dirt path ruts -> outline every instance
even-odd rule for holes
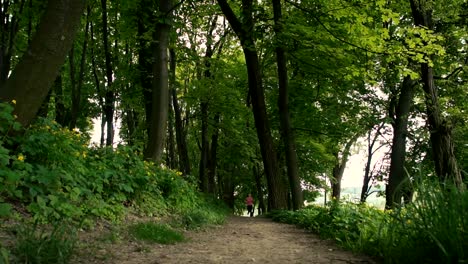
[[[233,216],[228,218],[225,225],[202,231],[185,233],[190,241],[173,245],[156,245],[148,244],[143,249],[136,244],[132,246],[123,242],[116,244],[100,253],[104,253],[108,250],[112,251],[109,258],[95,263],[141,263],[160,264],[193,263],[201,264],[220,263],[234,264],[241,263],[369,263],[376,263],[364,256],[358,256],[338,248],[329,241],[320,240],[316,235],[289,225],[272,222],[270,219],[260,218],[237,217]]]

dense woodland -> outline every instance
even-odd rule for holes
[[[35,196],[53,192],[37,186],[59,181],[67,199],[78,199],[84,192],[63,187],[65,183],[78,181],[70,171],[78,171],[87,182],[97,178],[79,170],[99,167],[105,156],[112,169],[105,177],[118,174],[130,178],[137,174],[134,164],[155,171],[170,169],[187,182],[194,183],[200,192],[224,201],[232,208],[243,208],[242,198],[251,191],[263,212],[279,209],[301,210],[305,200],[312,202],[320,190],[327,190],[335,200],[340,200],[341,182],[348,159],[358,144],[367,154],[367,164],[363,166],[361,202],[365,203],[373,185],[384,183],[387,210],[413,202],[413,195],[419,184],[429,180],[464,191],[468,168],[468,98],[466,62],[468,4],[462,0],[441,1],[429,0],[274,0],[270,1],[186,0],[131,1],[121,0],[1,0],[0,13],[0,139],[0,184],[0,204],[5,212],[17,201],[47,206],[55,201],[50,197],[41,203]],[[134,185],[123,185],[122,190],[136,195],[137,186],[148,183],[135,180]],[[94,131],[102,131],[99,144],[91,146],[90,137]],[[373,154],[383,146],[390,151],[376,161]],[[55,172],[54,179],[41,179],[41,169]],[[115,198],[125,202],[130,196]],[[50,162],[53,155],[60,162]],[[77,166],[77,159],[87,160]],[[35,179],[24,180],[34,173]],[[448,186],[441,190],[450,194]]]

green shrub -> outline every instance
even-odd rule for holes
[[[459,190],[455,188],[432,183],[421,183],[418,188],[415,201],[403,208],[393,211],[382,211],[374,207],[358,204],[333,202],[324,207],[318,206],[311,206],[295,212],[287,211],[276,211],[268,214],[273,220],[286,223],[294,224],[318,233],[321,237],[334,239],[337,243],[346,248],[380,258],[384,263],[464,263],[468,261],[468,192]]]
[[[67,263],[71,257],[75,248],[76,240],[75,231],[69,226],[56,223],[52,231],[46,231],[35,226],[19,226],[17,229],[17,238],[15,246],[12,251],[14,257],[15,263],[26,263],[30,264],[41,263]]]
[[[140,240],[157,243],[164,244],[173,244],[177,242],[180,242],[184,240],[184,236],[180,233],[170,228],[169,226],[152,222],[145,223],[140,223],[130,226],[129,230],[132,235],[136,238]]]

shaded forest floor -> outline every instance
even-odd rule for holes
[[[119,236],[113,233],[95,232],[81,242],[78,256],[71,263],[141,263],[156,264],[179,263],[289,263],[377,263],[366,256],[359,256],[347,251],[340,249],[330,241],[321,240],[315,235],[287,224],[276,223],[266,218],[256,217],[252,218],[246,217],[230,216],[224,225],[199,231],[188,231],[184,233],[188,241],[172,245],[164,245],[142,242]]]

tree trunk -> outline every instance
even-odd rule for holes
[[[105,64],[107,84],[106,90],[104,98],[104,111],[105,121],[107,125],[106,146],[113,146],[114,130],[114,125],[113,125],[115,106],[115,95],[113,89],[113,75],[112,62],[109,44],[108,37],[107,9],[107,0],[101,0],[102,12],[102,21],[103,23],[102,27],[103,31],[103,41],[105,57]]]
[[[3,87],[0,88],[0,100],[9,101],[16,100],[15,112],[18,117],[18,121],[24,126],[27,127],[35,117],[41,105],[48,93],[70,49],[79,24],[80,18],[84,8],[85,0],[49,0],[47,6],[46,10],[39,24],[35,35],[27,50],[13,71]]]
[[[143,98],[145,103],[146,129],[146,134],[149,135],[150,133],[150,125],[152,106],[152,61],[151,50],[155,50],[155,43],[153,42],[148,43],[146,36],[148,31],[147,26],[149,24],[154,24],[153,17],[151,13],[152,8],[148,8],[151,4],[150,2],[145,0],[140,2],[137,25],[138,27],[138,61],[139,79],[140,85],[143,91]],[[149,20],[145,20],[146,17]]]
[[[399,98],[395,114],[392,125],[394,130],[393,136],[391,156],[389,179],[386,188],[386,208],[390,209],[400,205],[403,194],[408,187],[409,179],[406,171],[405,170],[406,146],[406,139],[408,131],[408,119],[413,102],[415,82],[408,76],[406,76],[403,81]]]
[[[215,194],[216,188],[216,183],[215,178],[216,180],[217,160],[217,154],[218,142],[219,130],[218,126],[220,121],[220,114],[216,112],[214,119],[214,129],[211,139],[211,143],[207,166],[208,174],[207,172],[208,184],[208,193],[210,193]]]
[[[200,105],[201,125],[200,146],[201,144],[200,151],[199,174],[199,188],[201,192],[208,193],[208,182],[206,170],[208,162],[208,153],[209,149],[208,142],[208,102],[201,102]]]
[[[266,214],[267,210],[264,199],[263,187],[262,180],[262,176],[258,165],[254,165],[253,167],[253,171],[255,179],[257,192],[258,208],[257,207],[258,213],[258,215]]]
[[[249,89],[249,94],[252,100],[253,111],[256,129],[267,179],[269,195],[269,199],[270,209],[287,209],[287,185],[279,172],[279,168],[277,158],[276,151],[274,147],[267,115],[264,95],[264,91],[257,51],[256,50],[253,35],[252,0],[243,0],[242,11],[243,23],[240,22],[229,5],[226,0],[217,0],[223,12],[236,34],[240,40],[243,50],[247,66]]]
[[[172,169],[176,169],[177,165],[175,151],[175,143],[174,118],[173,109],[172,105],[171,94],[169,94],[168,107],[168,129],[167,134],[168,132],[167,145],[167,163],[168,167]]]
[[[155,44],[155,48],[153,51],[153,56],[154,60],[153,69],[152,98],[152,103],[151,116],[149,128],[148,142],[146,147],[145,158],[153,161],[158,164],[162,155],[166,132],[168,113],[169,88],[168,85],[168,56],[167,56],[169,40],[169,35],[171,28],[171,24],[172,0],[159,0],[159,12],[161,15],[158,20],[153,37]]]
[[[200,103],[201,115],[201,124],[202,128],[201,133],[201,148],[199,168],[199,173],[200,189],[202,192],[209,193],[210,185],[209,173],[208,171],[210,151],[208,139],[208,133],[209,103],[207,98],[202,98]],[[207,33],[206,50],[204,58],[204,62],[205,68],[204,67],[203,77],[200,76],[200,79],[205,78],[211,86],[212,84],[211,79],[211,61],[213,54],[213,32],[216,27],[217,23],[217,16],[213,16],[210,21],[210,27]]]
[[[80,66],[77,83],[72,84],[72,96],[71,117],[69,127],[71,129],[75,128],[76,126],[79,114],[81,111],[81,100],[82,88],[84,81],[84,75],[86,67],[86,59],[88,42],[89,26],[89,18],[91,10],[90,6],[88,6],[87,11],[84,38],[82,46],[82,50],[80,62]],[[73,54],[73,47],[70,53]],[[75,67],[70,66],[70,70]],[[72,64],[71,59],[69,64]]]
[[[367,158],[363,180],[363,185],[361,191],[360,200],[361,204],[365,202],[368,196],[370,190],[369,185],[372,178],[371,171],[370,166],[371,168],[372,159],[375,152],[376,151],[381,148],[382,145],[380,146],[375,150],[374,149],[375,144],[377,141],[378,137],[380,134],[380,130],[384,127],[385,123],[383,121],[378,127],[374,136],[371,141],[372,131],[372,129],[369,130],[367,138],[368,145],[367,150]]]
[[[452,128],[449,122],[442,116],[438,99],[437,89],[434,83],[433,68],[427,63],[421,63],[421,73],[423,85],[423,89],[425,93],[426,109],[430,133],[430,137],[433,157],[435,165],[435,170],[441,182],[452,182],[461,187],[463,182],[462,177],[454,152],[454,144],[452,138]],[[412,12],[415,24],[429,29],[433,29],[432,20],[432,9],[426,5],[425,1],[420,1],[410,0]]]
[[[175,124],[177,148],[179,156],[179,164],[181,172],[185,175],[190,175],[191,172],[190,167],[190,162],[188,154],[188,150],[187,146],[186,139],[180,106],[179,107],[175,82],[176,66],[176,55],[175,51],[172,47],[169,51],[170,53],[170,61],[172,85],[171,86],[173,106],[175,118]]]
[[[340,200],[341,192],[341,183],[346,165],[350,154],[350,150],[353,144],[357,141],[359,134],[356,134],[347,142],[342,152],[342,156],[340,161],[339,156],[337,152],[335,156],[336,158],[336,163],[333,169],[332,190],[332,197],[336,199],[336,200]]]
[[[280,42],[280,34],[282,33],[283,27],[281,4],[281,0],[272,0],[273,4],[276,39],[276,54],[277,62],[278,80],[279,92],[278,101],[281,129],[282,137],[284,140],[284,144],[286,160],[287,171],[292,198],[293,210],[299,210],[303,205],[302,189],[301,187],[298,169],[298,160],[296,150],[294,135],[291,126],[289,110],[288,77],[286,63],[286,54]]]
[[[55,121],[63,127],[67,126],[66,125],[65,123],[67,119],[67,111],[64,104],[63,92],[62,83],[62,74],[63,73],[59,72],[53,84],[53,88],[55,100]]]

